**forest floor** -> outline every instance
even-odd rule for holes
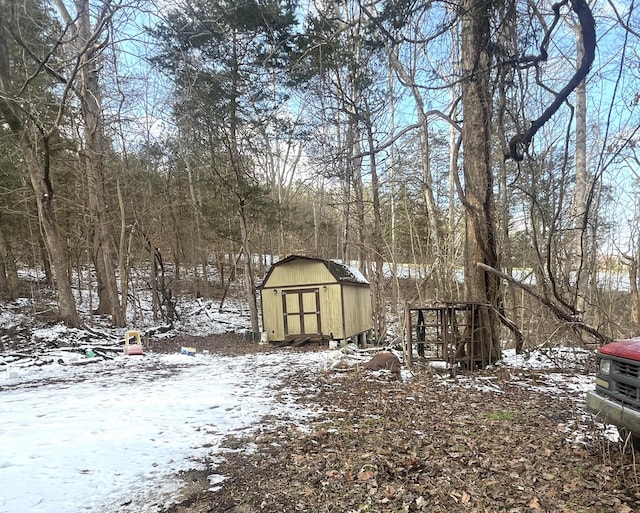
[[[432,371],[411,375],[382,371],[370,372],[354,366],[321,371],[310,369],[282,382],[281,395],[294,398],[301,410],[317,412],[316,416],[301,423],[296,418],[268,417],[248,436],[227,439],[223,463],[212,463],[208,471],[188,473],[182,500],[163,513],[342,512],[539,512],[604,512],[627,513],[640,510],[640,479],[632,450],[622,444],[609,442],[584,409],[583,390],[571,384],[571,375],[542,370],[503,368],[450,377]],[[264,346],[209,337],[163,341],[154,351],[169,351],[186,344],[224,354],[279,350]],[[208,475],[221,474],[226,478],[212,488]]]

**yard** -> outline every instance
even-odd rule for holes
[[[282,402],[294,396],[296,406],[285,414],[262,419],[253,435],[229,438],[224,442],[231,450],[215,471],[227,477],[211,489],[203,476],[192,481],[191,493],[183,502],[168,509],[166,513],[283,511],[352,512],[440,511],[445,512],[605,512],[628,513],[640,509],[640,489],[632,452],[622,444],[609,442],[601,426],[597,426],[584,410],[583,391],[591,386],[591,378],[577,370],[557,372],[548,365],[517,365],[454,378],[431,372],[416,375],[361,371],[358,365],[341,365],[323,370],[309,368],[285,378],[279,391]],[[315,411],[316,417],[299,422],[296,411]]]
[[[431,369],[415,372],[365,371],[362,366],[370,357],[354,351],[335,351],[312,345],[294,351],[245,342],[241,336],[178,336],[154,341],[144,357],[122,357],[80,365],[52,362],[50,354],[33,358],[29,372],[15,374],[5,355],[5,376],[0,375],[0,509],[2,513],[42,512],[231,513],[316,511],[321,512],[498,512],[630,512],[640,510],[640,482],[632,451],[616,441],[612,429],[596,424],[584,408],[584,392],[593,386],[591,354],[556,349],[517,357],[509,352],[503,364],[492,369],[454,376]],[[196,357],[178,355],[181,345],[197,348]]]

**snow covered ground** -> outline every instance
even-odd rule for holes
[[[35,321],[35,306],[28,298],[4,305],[0,313],[1,343],[6,353],[0,353],[0,513],[155,513],[175,501],[182,483],[176,474],[205,468],[207,462],[215,461],[227,450],[220,446],[226,435],[241,434],[255,427],[267,415],[281,415],[299,419],[301,429],[312,412],[300,410],[293,397],[277,389],[283,378],[305,369],[323,370],[345,359],[353,363],[369,357],[336,351],[294,353],[286,350],[240,356],[161,354],[126,357],[121,354],[123,330],[111,330],[95,318],[87,330],[74,330]],[[214,303],[200,299],[181,303],[181,319],[166,333],[154,336],[194,335],[244,331],[249,323],[241,305],[229,300],[224,312]],[[590,356],[580,351],[549,350],[533,352],[525,357],[507,353],[503,363],[510,367],[533,369],[544,367],[571,368],[571,363]],[[549,393],[573,393],[580,398],[585,390],[592,387],[593,378],[577,372],[549,375]],[[113,359],[83,358],[87,349],[111,345],[119,355]],[[495,386],[487,380],[458,378],[451,386]],[[158,327],[131,319],[131,327],[147,332]],[[403,370],[404,379],[411,379],[411,373]]]
[[[110,328],[108,320],[88,315],[88,301],[78,302],[86,328],[78,330],[41,320],[48,305],[25,298],[2,304],[0,311],[0,513],[155,512],[174,501],[182,484],[177,473],[200,469],[224,452],[220,445],[225,436],[250,429],[265,416],[294,409],[293,400],[278,393],[278,385],[285,376],[323,360],[323,353],[279,353],[240,356],[161,354],[125,357],[122,353],[124,330]],[[184,299],[180,302],[181,319],[165,330],[161,322],[150,321],[150,301],[140,301],[144,319],[130,312],[128,329],[136,329],[157,339],[179,335],[202,336],[217,333],[235,333],[247,330],[248,314],[240,301],[228,298],[223,311],[214,300]],[[99,348],[108,358],[85,358],[86,352]],[[306,413],[289,411],[288,416]]]
[[[203,462],[221,453],[220,444],[226,435],[245,430],[264,416],[290,410],[294,406],[281,397],[276,402],[277,386],[283,376],[296,372],[302,366],[320,365],[325,358],[324,353],[282,353],[227,357],[208,355],[147,355],[143,357],[123,357],[81,366],[50,365],[13,378],[0,379],[0,513],[152,512],[172,501],[180,485],[175,473],[203,467]]]
[[[353,363],[370,358],[352,351],[325,351],[296,353],[283,351],[239,356],[163,354],[124,357],[78,365],[52,363],[47,365],[23,367],[7,365],[4,374],[0,373],[0,513],[67,513],[156,512],[176,501],[182,483],[176,474],[205,468],[206,462],[216,461],[225,451],[221,444],[225,436],[244,433],[257,425],[265,415],[285,415],[298,420],[301,430],[312,412],[299,409],[291,395],[278,389],[283,378],[304,369],[326,370],[343,359]],[[503,364],[506,368],[537,369],[556,366],[560,357],[569,362],[588,356],[582,351],[560,349],[521,357],[507,351]],[[592,376],[567,373],[548,373],[545,392],[580,398],[593,382]],[[447,386],[495,387],[490,378],[460,377]],[[211,476],[212,487],[223,477]],[[404,369],[403,379],[411,379],[411,374]],[[511,386],[526,385],[513,380]]]

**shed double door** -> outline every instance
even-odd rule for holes
[[[321,323],[319,295],[319,288],[307,289],[291,290],[283,292],[283,307],[285,336],[292,337],[302,335],[314,335],[321,334]]]

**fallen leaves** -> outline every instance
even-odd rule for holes
[[[217,511],[216,505],[235,502],[245,508],[229,509],[230,513],[263,510],[288,512],[302,510],[324,513],[369,511],[379,513],[417,512],[488,512],[533,513],[537,512],[630,513],[640,507],[640,500],[633,497],[634,487],[624,488],[615,466],[602,462],[602,454],[573,444],[567,438],[567,427],[576,423],[575,401],[568,401],[537,391],[517,386],[485,387],[481,390],[457,386],[437,379],[407,382],[367,379],[355,373],[299,375],[288,384],[290,390],[316,388],[321,394],[300,394],[300,403],[325,412],[295,436],[277,423],[262,426],[253,441],[259,449],[252,453],[232,453],[216,472],[230,476],[208,500],[212,511]]]
[[[457,492],[452,492],[448,495],[457,503],[464,504],[470,503],[471,497],[466,491],[459,492],[455,491]]]
[[[367,470],[361,469],[357,476],[357,480],[361,482],[365,481],[369,481],[373,479],[376,475],[374,471],[372,470]]]
[[[528,507],[533,510],[540,510],[542,509],[537,498],[534,497],[528,504]]]

